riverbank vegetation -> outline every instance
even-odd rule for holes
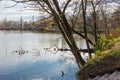
[[[97,43],[94,47],[94,54],[95,54],[82,68],[77,74],[78,79],[81,80],[87,80],[88,78],[92,78],[99,75],[104,75],[106,73],[111,73],[117,70],[120,70],[120,37],[119,32],[117,36],[113,36],[113,34],[115,35],[114,33],[110,35],[108,39],[104,34],[101,34],[99,37],[99,39]]]
[[[87,64],[79,71],[77,75],[79,79],[80,80],[87,80],[88,78],[92,78],[98,75],[104,75],[106,73],[111,73],[115,71],[116,70],[120,70],[120,39],[111,49],[103,51],[100,52],[100,55],[95,56],[93,59],[89,60]]]

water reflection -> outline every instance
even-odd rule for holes
[[[75,80],[75,71],[77,71],[77,66],[75,62],[74,61],[74,57],[72,56],[70,51],[66,52],[61,52],[59,51],[55,54],[51,54],[51,52],[45,52],[47,51],[43,49],[45,48],[49,48],[52,45],[56,44],[59,47],[57,48],[66,47],[67,49],[68,45],[67,47],[60,38],[61,38],[61,35],[59,34],[41,33],[25,32],[11,31],[0,31],[0,70],[0,80]],[[61,71],[65,72],[64,73],[64,77],[60,75],[63,74]],[[51,49],[54,51],[53,49],[55,48]]]

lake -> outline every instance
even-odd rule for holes
[[[68,48],[68,47],[65,43],[61,37],[63,36],[61,34],[51,33],[41,33],[26,31],[21,31],[23,32],[17,31],[0,31],[0,80],[76,80],[76,76],[75,75],[78,70],[78,68],[75,62],[74,58],[69,51],[65,52],[66,51],[61,52],[54,49],[56,48]],[[81,48],[85,48],[85,41],[79,38],[75,39],[78,40],[78,46]],[[60,75],[63,73],[61,72],[64,72],[64,76]],[[47,47],[47,51],[46,49]]]

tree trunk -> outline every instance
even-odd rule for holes
[[[84,1],[82,0],[81,6],[82,5],[83,18],[84,31],[85,37],[87,38],[85,38],[88,51],[90,59],[92,57],[90,51],[90,47],[88,39],[87,31],[86,20],[86,12],[87,4],[87,0]]]
[[[79,68],[80,69],[83,65],[84,67],[85,62],[82,58],[80,54],[79,49],[78,49],[73,37],[70,26],[69,25],[66,20],[65,15],[62,19],[62,21],[58,21],[58,19],[56,19],[58,17],[55,17],[55,19],[56,23],[57,23],[62,34],[64,38],[71,50],[71,51],[73,54],[76,60],[77,64]],[[67,27],[67,29],[62,29],[66,27]],[[63,23],[65,24],[60,24]],[[65,31],[64,32],[64,30],[65,30]]]
[[[55,7],[55,9],[53,9],[53,8],[49,1],[48,0],[44,0],[44,1],[47,5],[49,8],[51,12],[53,17],[54,17],[54,21],[57,23],[58,27],[62,34],[62,35],[64,38],[69,47],[70,47],[71,51],[73,54],[75,58],[78,65],[79,69],[85,64],[85,62],[82,58],[80,54],[76,44],[73,37],[72,30],[68,22],[67,21],[67,20],[64,13],[62,12],[57,1],[58,0],[53,0],[53,3]]]
[[[96,14],[96,10],[95,12],[96,7],[95,7],[93,2],[92,1],[93,12],[92,16],[93,18],[93,22],[94,30],[95,42],[96,44],[98,40],[97,31],[97,21]]]

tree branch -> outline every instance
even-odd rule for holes
[[[63,13],[65,13],[65,11],[68,5],[71,1],[72,0],[68,0],[63,10]]]

